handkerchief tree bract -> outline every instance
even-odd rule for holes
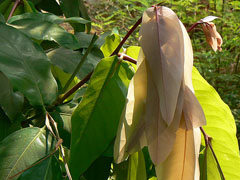
[[[146,9],[143,15],[122,39],[116,31],[99,36],[91,33],[91,23],[86,9],[82,0],[74,1],[48,1],[14,0],[0,0],[0,166],[0,180],[14,179],[23,180],[34,179],[61,180],[65,179],[82,180],[191,180],[216,180],[221,179],[234,180],[240,179],[240,160],[236,132],[236,126],[229,107],[223,102],[213,87],[208,84],[193,66],[193,51],[188,32],[200,24],[207,41],[214,51],[221,51],[222,39],[212,21],[218,17],[210,16],[202,19],[195,23],[187,30],[183,24],[172,10],[163,6],[154,6]],[[124,46],[125,41],[140,24],[139,39],[140,46]]]

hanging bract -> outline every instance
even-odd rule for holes
[[[157,176],[159,180],[194,179],[199,179],[199,172],[198,157],[201,141],[200,126],[205,125],[205,117],[202,109],[194,94],[192,79],[193,53],[190,39],[185,28],[174,12],[170,9],[162,6],[160,7],[156,6],[146,10],[143,15],[141,28],[139,34],[139,39],[141,47],[137,65],[138,67],[137,71],[130,83],[127,98],[127,102],[120,121],[114,148],[114,157],[116,162],[119,163],[126,159],[128,155],[138,151],[146,145],[149,151],[150,156],[155,166]]]

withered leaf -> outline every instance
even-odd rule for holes
[[[215,24],[211,22],[209,22],[201,24],[203,30],[208,44],[209,44],[216,53],[217,50],[221,51],[222,39],[219,33],[217,32]]]

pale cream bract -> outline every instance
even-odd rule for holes
[[[139,37],[141,48],[142,48],[138,58],[138,69],[130,84],[127,98],[127,102],[120,121],[114,148],[114,159],[118,163],[126,159],[128,155],[138,151],[145,146],[147,146],[152,160],[155,165],[157,176],[159,180],[185,180],[199,179],[199,172],[198,157],[200,146],[201,136],[199,127],[205,124],[205,119],[203,111],[199,103],[194,94],[194,90],[192,84],[192,77],[193,55],[191,42],[186,30],[173,11],[166,7],[151,7],[144,12]]]

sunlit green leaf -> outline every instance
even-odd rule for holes
[[[51,104],[55,100],[57,93],[57,87],[54,78],[51,73],[50,68],[50,62],[40,46],[36,44],[19,31],[11,27],[1,23],[0,24],[0,70],[7,76],[11,83],[14,89],[19,91],[24,94],[32,105],[36,105]]]
[[[129,62],[119,62],[117,57],[113,55],[113,57],[102,59],[96,68],[91,78],[90,82],[81,102],[73,114],[72,119],[72,133],[71,146],[70,167],[73,177],[75,178],[79,177],[99,155],[105,151],[115,136],[119,120],[124,106],[129,82],[133,75],[133,71]]]
[[[197,68],[193,68],[193,83],[195,91],[196,96],[200,103],[204,111],[207,121],[207,125],[203,127],[206,132],[212,139],[212,145],[224,174],[226,179],[240,179],[240,173],[239,175],[240,167],[240,160],[239,153],[238,144],[236,136],[236,127],[234,119],[228,106],[223,102],[218,94],[212,86],[211,86],[204,80],[196,69]],[[208,179],[211,180],[220,176],[215,173],[218,173],[215,168],[217,168],[214,160],[210,154],[210,152],[207,152],[207,169]],[[202,140],[202,145],[205,146],[204,140]]]
[[[127,180],[145,180],[147,179],[145,163],[144,156],[142,151],[140,151],[135,153],[131,155],[130,155],[129,159],[128,172],[128,176]]]
[[[106,37],[105,39],[105,43],[102,45],[101,49],[102,53],[103,51],[104,57],[109,57],[114,51],[117,47],[121,41],[121,39],[119,35],[115,33],[112,33],[112,34]],[[123,51],[121,48],[120,52]]]

